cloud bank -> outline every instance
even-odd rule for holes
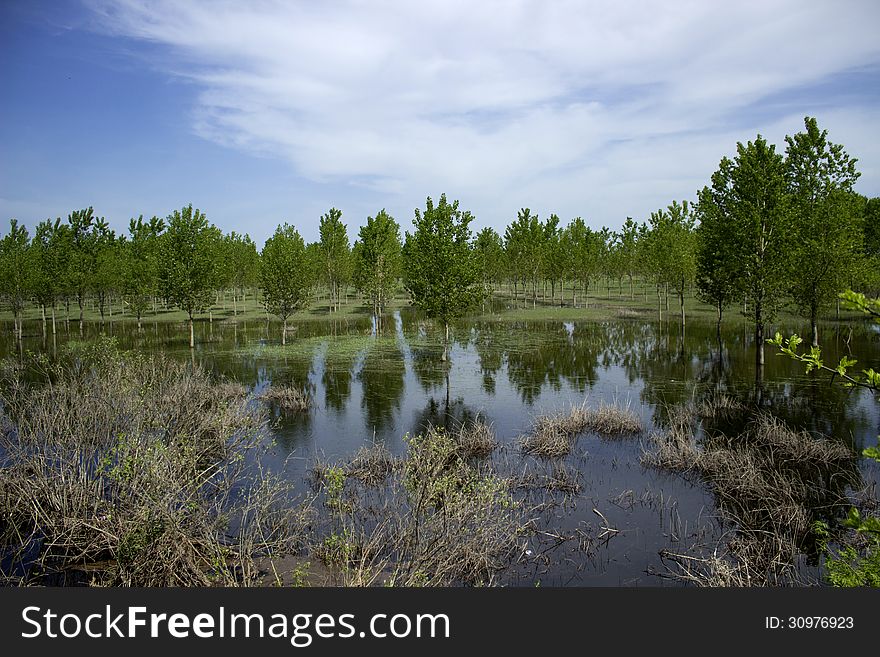
[[[880,4],[869,2],[541,2],[197,2],[131,0],[89,2],[97,30],[149,43],[150,64],[193,83],[198,90],[196,106],[183,108],[196,134],[232,148],[283,159],[303,178],[386,201],[382,205],[411,208],[443,190],[475,211],[482,224],[504,226],[521,205],[617,227],[628,214],[638,218],[676,198],[692,198],[726,154],[759,131],[783,148],[782,137],[801,128],[804,114],[812,115],[861,162],[862,188],[877,194],[880,159],[876,135],[877,96],[862,89],[864,80],[878,80]]]

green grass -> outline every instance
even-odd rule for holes
[[[629,287],[626,283],[621,291],[615,284],[611,286],[610,296],[605,285],[591,289],[589,294],[578,293],[577,307],[572,306],[571,289],[566,289],[564,304],[560,302],[558,294],[554,300],[543,298],[540,290],[537,302],[522,299],[522,293],[515,300],[510,289],[506,284],[493,294],[492,300],[467,315],[469,319],[481,321],[604,321],[629,318],[656,319],[658,314],[658,301],[655,289],[649,289],[646,302],[643,284],[636,283],[634,299],[630,297]],[[292,315],[288,321],[291,325],[311,321],[358,319],[370,317],[372,310],[370,303],[351,295],[337,312],[331,312],[325,295]],[[195,316],[196,321],[235,322],[266,320],[266,313],[260,302],[251,291],[244,302],[239,301],[236,315],[229,299]],[[691,293],[685,296],[685,319],[715,320],[716,316],[715,308],[701,302]],[[164,322],[180,323],[188,320],[185,312],[171,308],[165,310],[160,307],[158,313],[146,312],[142,318],[143,323]],[[676,321],[679,315],[678,297],[670,293],[668,310],[663,302],[663,320]],[[129,312],[120,313],[121,303],[117,298],[114,302],[113,322],[135,322],[135,317]],[[388,305],[389,312],[409,305],[409,297],[401,290]],[[742,320],[741,307],[732,306],[725,309],[724,323]],[[84,320],[88,322],[100,321],[100,315],[96,305],[88,303],[84,311]],[[40,321],[41,313],[38,307],[32,306],[25,310],[23,317],[25,322]],[[779,315],[779,319],[793,319],[801,317],[794,308],[785,308]],[[78,322],[79,308],[72,302],[70,309],[70,322]],[[67,320],[67,311],[60,305],[56,310],[56,322]],[[861,316],[857,312],[841,310],[841,319],[847,320]],[[5,307],[0,313],[0,320],[11,321],[12,315]],[[835,313],[832,308],[822,319],[835,319]],[[281,322],[278,318],[270,315],[269,320],[274,323]],[[109,313],[105,313],[105,320],[110,321]]]

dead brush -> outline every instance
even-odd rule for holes
[[[286,486],[269,475],[247,484],[243,456],[258,446],[265,420],[256,411],[222,400],[204,371],[160,357],[146,357],[119,353],[111,342],[52,366],[51,377],[37,384],[21,381],[20,370],[3,368],[0,389],[6,420],[15,430],[0,436],[0,518],[0,545],[8,575],[21,572],[21,583],[48,584],[83,583],[110,586],[194,586],[247,584],[250,580],[253,560],[257,554],[294,548],[301,531],[299,510],[290,507]]]
[[[546,459],[557,459],[567,456],[573,450],[576,439],[576,434],[569,434],[546,422],[535,427],[534,433],[519,438],[520,447],[524,453]]]
[[[845,501],[847,487],[856,483],[855,459],[849,449],[838,443],[789,428],[780,419],[759,412],[742,433],[732,436],[708,434],[697,443],[694,437],[696,413],[692,408],[676,408],[670,410],[668,431],[652,436],[655,450],[643,453],[642,462],[647,465],[695,475],[704,481],[714,493],[723,520],[733,525],[737,530],[724,548],[724,558],[694,556],[670,557],[678,576],[694,583],[728,582],[735,585],[746,582],[751,586],[778,583],[796,583],[795,561],[809,539],[812,525],[818,517],[831,512]]]
[[[368,486],[379,486],[384,484],[397,466],[398,462],[384,445],[377,443],[367,447],[362,447],[347,463],[344,468],[345,475],[358,481]]]
[[[474,421],[466,423],[454,432],[454,437],[458,444],[461,454],[467,459],[484,459],[489,457],[498,446],[498,442],[490,425],[478,417]]]
[[[235,381],[223,381],[215,386],[216,391],[218,396],[226,400],[238,400],[246,398],[250,393],[250,388],[239,382]]]
[[[588,408],[585,403],[578,406],[572,406],[569,410],[540,416],[535,420],[532,433],[520,438],[520,445],[523,452],[543,458],[551,459],[564,457],[572,451],[580,434],[591,431],[603,436],[616,436],[641,433],[642,426],[638,416],[627,408],[602,402],[596,408]]]
[[[551,493],[561,493],[567,496],[577,496],[583,491],[582,474],[577,469],[564,465],[554,464],[549,473],[544,474],[533,472],[524,473],[512,479],[511,484],[512,488],[529,491],[545,491]]]
[[[311,407],[312,403],[311,396],[303,389],[293,386],[286,385],[284,386],[269,386],[262,391],[258,396],[259,399],[274,404],[284,411],[293,412],[305,412]]]
[[[324,561],[335,573],[337,584],[360,586],[382,584],[396,586],[490,585],[495,583],[497,574],[509,566],[521,551],[520,538],[526,523],[523,509],[510,497],[508,481],[494,472],[488,462],[475,466],[464,457],[456,437],[443,429],[431,427],[421,435],[407,438],[407,452],[381,491],[352,490],[348,506],[328,508],[329,523],[314,540],[313,553]]]
[[[741,402],[733,397],[721,393],[717,393],[709,396],[700,401],[696,408],[696,412],[700,417],[708,419],[722,418],[729,418],[734,417],[746,411],[747,407]]]

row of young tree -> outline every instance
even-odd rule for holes
[[[320,218],[318,241],[307,245],[293,225],[281,224],[259,252],[248,235],[225,234],[190,205],[164,218],[131,220],[128,235],[118,235],[89,208],[37,226],[33,239],[14,219],[0,245],[0,291],[11,310],[20,336],[22,312],[31,301],[41,308],[44,328],[49,314],[54,332],[56,308],[76,306],[82,328],[84,306],[92,303],[103,320],[117,301],[139,321],[162,304],[180,308],[188,315],[191,346],[193,315],[230,300],[234,315],[249,291],[260,290],[265,309],[282,320],[282,342],[286,342],[288,317],[325,291],[330,312],[339,311],[352,286],[369,302],[378,321],[401,284],[427,315],[442,320],[447,338],[449,321],[505,285],[517,302],[575,304],[603,280],[608,297],[614,280],[620,293],[635,297],[635,282],[656,290],[660,313],[671,292],[678,297],[682,325],[685,320],[685,294],[691,290],[718,310],[719,327],[724,308],[739,302],[754,320],[758,344],[762,342],[765,324],[782,303],[793,302],[812,322],[814,343],[818,342],[817,320],[842,289],[877,286],[872,278],[880,255],[880,199],[867,199],[852,191],[859,174],[854,160],[807,116],[804,131],[788,138],[784,156],[760,137],[737,148],[737,156],[724,159],[694,203],[675,201],[640,223],[628,217],[619,231],[591,229],[580,216],[563,226],[555,213],[544,221],[525,207],[501,234],[488,226],[474,235],[469,227],[475,217],[442,195],[437,205],[428,197],[425,210],[416,209],[413,229],[402,238],[399,224],[384,209],[366,220],[352,245],[340,211],[334,207]]]

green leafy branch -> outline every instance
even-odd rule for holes
[[[806,367],[806,372],[817,371],[824,371],[830,373],[832,382],[838,376],[844,380],[840,384],[846,387],[861,387],[880,392],[880,374],[872,368],[862,371],[861,375],[851,372],[851,368],[859,361],[844,355],[836,366],[830,367],[826,365],[822,359],[821,349],[814,346],[802,353],[797,350],[804,340],[794,333],[787,339],[783,338],[782,334],[777,332],[773,338],[766,341],[779,349],[778,355],[785,355],[797,361],[804,363]]]

